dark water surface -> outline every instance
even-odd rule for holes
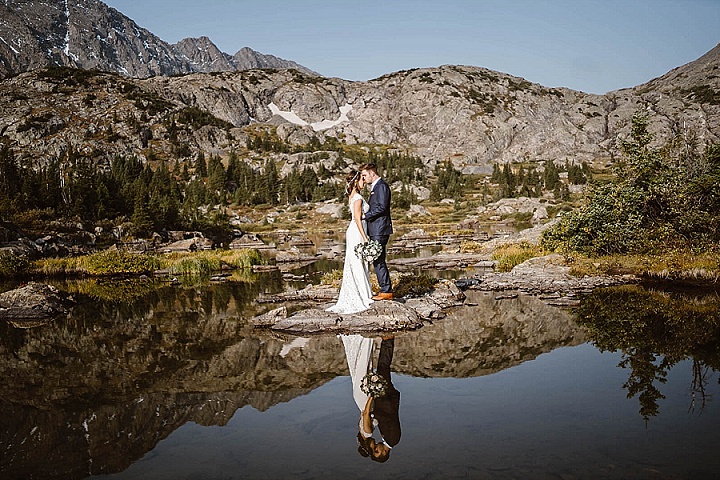
[[[279,272],[237,278],[227,284],[148,285],[138,281],[125,284],[61,284],[80,301],[70,318],[29,329],[0,322],[0,479],[146,478],[151,479],[316,478],[661,479],[718,478],[720,434],[719,376],[720,336],[717,293],[694,294],[629,287],[595,292],[575,311],[553,308],[532,297],[495,301],[492,293],[468,292],[468,304],[431,325],[395,336],[391,378],[400,395],[399,418],[403,434],[385,464],[376,463],[358,454],[356,438],[359,410],[353,399],[343,344],[338,336],[293,337],[250,328],[247,319],[272,307],[253,303],[258,294],[284,288]]]

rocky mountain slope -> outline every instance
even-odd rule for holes
[[[559,162],[610,161],[619,153],[619,140],[628,136],[632,114],[643,109],[651,115],[650,129],[661,143],[675,134],[692,132],[700,143],[720,141],[720,45],[699,59],[640,86],[597,96],[562,88],[547,88],[518,77],[478,67],[449,65],[391,73],[367,82],[354,82],[303,72],[301,67],[245,48],[232,57],[222,52],[206,37],[187,39],[170,46],[113,9],[96,0],[56,0],[41,2],[8,0],[0,4],[0,73],[11,73],[52,64],[119,72],[123,75],[58,68],[28,72],[0,80],[0,133],[19,159],[26,164],[76,153],[102,163],[119,154],[143,158],[192,159],[200,152],[228,155],[230,151],[242,151],[247,145],[248,127],[272,125],[281,141],[296,145],[333,138],[349,144],[385,144],[420,155],[431,168],[437,161],[450,160],[466,172],[489,172],[493,163],[554,160]],[[288,154],[275,159],[286,162]]]
[[[0,77],[48,66],[65,66],[114,72],[134,77],[259,68],[294,68],[309,73],[313,72],[294,62],[263,54],[244,48],[232,56],[222,52],[206,37],[185,39],[173,45],[165,42],[121,13],[97,0],[46,0],[41,2],[26,0],[4,0],[0,5]]]
[[[566,89],[549,89],[517,77],[477,67],[449,66],[397,72],[364,83],[306,75],[295,70],[255,70],[134,79],[112,74],[60,69],[30,72],[0,81],[0,134],[6,137],[18,158],[31,160],[65,155],[69,149],[101,161],[117,154],[132,154],[144,158],[193,158],[200,151],[224,155],[247,146],[247,126],[276,125],[279,139],[292,144],[305,144],[315,137],[321,141],[333,137],[349,144],[386,144],[416,152],[430,165],[448,159],[467,171],[487,171],[493,163],[535,160],[606,161],[618,154],[619,139],[627,137],[632,114],[643,109],[651,115],[650,128],[660,142],[683,130],[694,132],[702,143],[720,140],[720,46],[703,57],[643,85],[602,95],[592,95]]]

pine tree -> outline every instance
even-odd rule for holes
[[[20,171],[16,162],[13,151],[9,146],[9,142],[5,141],[4,137],[0,139],[0,210],[4,212],[10,211],[17,198],[19,191],[18,187],[21,183]]]
[[[208,163],[208,177],[207,188],[209,193],[213,196],[216,203],[224,201],[224,195],[227,181],[226,172],[219,156],[217,155],[212,155]]]
[[[205,178],[208,174],[206,161],[204,153],[200,152],[196,160],[195,165],[195,173],[201,178]]]
[[[264,202],[273,205],[277,205],[279,200],[278,198],[280,187],[280,180],[275,163],[269,158],[265,163],[264,173],[262,177],[262,182],[261,186],[264,190],[261,192],[257,192],[260,196],[264,198]]]
[[[555,190],[557,186],[560,181],[559,174],[558,170],[555,164],[552,160],[547,160],[544,165],[543,179],[544,185],[546,190]]]

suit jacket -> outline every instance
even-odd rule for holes
[[[394,350],[394,339],[382,340],[378,362],[377,373],[384,377],[388,384],[388,388],[384,396],[374,400],[373,414],[378,423],[378,427],[382,436],[389,445],[393,447],[400,441],[401,433],[399,414],[400,392],[396,389],[392,383],[390,373],[392,372],[390,367]]]
[[[393,229],[390,214],[391,191],[386,182],[381,177],[375,185],[370,194],[368,200],[369,210],[365,213],[365,217],[367,224],[367,233],[369,237],[378,236],[389,236],[393,233]]]

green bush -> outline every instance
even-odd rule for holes
[[[574,251],[592,255],[636,253],[650,253],[665,250],[670,247],[703,250],[716,248],[720,238],[720,145],[711,145],[706,148],[704,156],[699,154],[696,147],[689,142],[687,134],[671,140],[662,148],[651,148],[652,135],[647,132],[648,120],[645,116],[637,114],[633,117],[632,138],[622,145],[624,157],[615,167],[616,180],[603,184],[594,184],[589,192],[586,206],[565,216],[562,220],[542,234],[542,246],[552,250]]]
[[[439,280],[423,273],[418,275],[402,275],[396,284],[393,288],[394,296],[399,298],[406,297],[419,297],[427,294],[431,292],[438,281]]]
[[[0,276],[4,276],[11,277],[26,273],[29,265],[29,261],[25,256],[16,254],[16,253],[9,251],[0,252]]]

